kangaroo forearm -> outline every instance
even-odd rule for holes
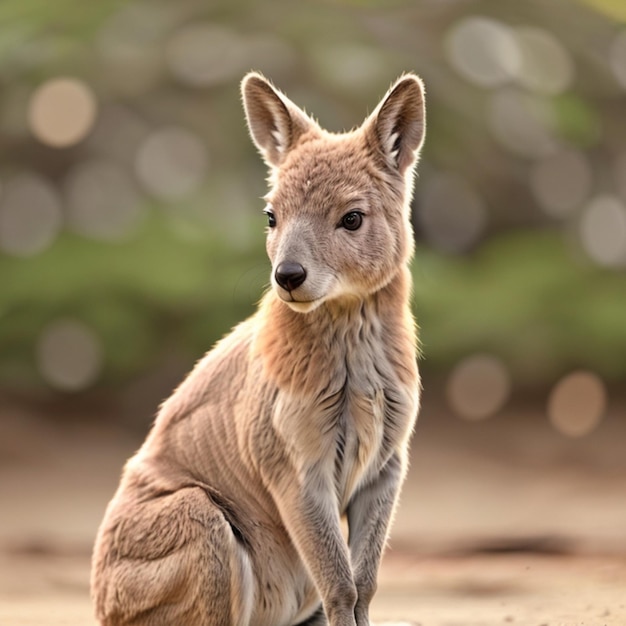
[[[361,594],[370,596],[363,599],[369,601],[375,590],[376,576],[387,537],[403,474],[402,464],[398,455],[394,454],[374,481],[358,491],[348,509],[349,544],[355,581],[361,600]]]

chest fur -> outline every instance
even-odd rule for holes
[[[359,485],[378,472],[394,450],[403,445],[411,428],[415,409],[415,389],[408,388],[397,377],[392,364],[376,336],[361,334],[357,341],[352,342],[346,337],[342,346],[335,346],[335,359],[330,356],[326,361],[326,368],[319,371],[317,376],[318,386],[312,392],[302,393],[297,388],[278,395],[273,424],[280,434],[294,465],[301,476],[314,475],[318,479],[333,484],[340,510],[344,510]]]
[[[385,422],[386,409],[383,389],[377,389],[370,395],[356,395],[348,390],[344,403],[344,410],[337,416],[335,428],[329,434],[329,445],[326,460],[328,473],[332,472],[339,508],[344,510],[353,493],[361,482],[368,474],[377,472],[387,456],[385,431],[389,429]]]
[[[276,442],[301,481],[321,481],[334,488],[339,506],[343,509],[358,486],[378,472],[392,453],[406,445],[417,409],[419,383],[415,360],[415,332],[401,275],[395,282],[367,301],[323,305],[306,315],[293,312],[270,296],[261,309],[257,333],[253,342],[253,354],[257,356],[260,369],[258,378],[267,382],[272,405],[270,410],[271,430],[277,435]]]

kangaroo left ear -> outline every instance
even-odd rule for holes
[[[318,131],[319,126],[283,94],[274,88],[268,80],[256,72],[251,72],[244,77],[242,84],[242,93],[245,112],[250,133],[253,140],[269,167],[279,167],[288,153],[296,144],[301,136],[311,130]]]
[[[366,122],[368,137],[387,165],[396,170],[402,175],[415,163],[423,143],[425,132],[425,109],[423,84],[420,78],[413,74],[405,74],[395,83]]]

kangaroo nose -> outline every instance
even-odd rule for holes
[[[277,267],[275,271],[275,278],[277,283],[284,289],[288,291],[294,290],[304,283],[307,275],[306,271],[302,265],[298,263],[288,262],[282,262]]]

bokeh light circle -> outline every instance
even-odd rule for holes
[[[580,237],[583,248],[590,258],[598,264],[606,266],[618,266],[626,263],[626,208],[621,200],[617,197],[609,195],[602,195],[594,198],[585,209],[580,221]]]
[[[530,172],[530,187],[541,208],[550,216],[560,218],[566,217],[585,202],[589,196],[592,186],[592,173],[589,161],[585,154],[579,151],[565,150],[550,155],[533,163]]]
[[[547,408],[549,420],[556,430],[570,437],[581,437],[591,433],[599,424],[607,408],[607,394],[604,384],[600,378],[592,372],[584,371],[576,371],[564,377],[555,385],[550,394]]]
[[[120,3],[120,8],[105,20],[94,38],[94,47],[99,57],[101,71],[99,82],[108,90],[126,97],[135,97],[157,87],[163,76],[163,67],[162,40],[175,20],[176,10],[173,3],[135,3]]]
[[[613,163],[612,172],[615,186],[623,202],[626,202],[626,150],[616,157]]]
[[[416,213],[416,219],[429,242],[435,247],[445,252],[459,253],[465,251],[477,242],[484,231],[487,220],[487,213],[483,200],[468,182],[457,175],[446,173],[439,173],[430,176],[428,181],[419,190],[418,203],[419,209]]]
[[[453,67],[465,78],[475,84],[485,87],[494,87],[507,82],[516,74],[520,63],[520,52],[512,30],[502,23],[491,18],[480,16],[471,16],[461,20],[454,25],[448,34],[445,41],[448,58]]]
[[[543,101],[529,94],[513,88],[506,88],[497,91],[491,98],[489,114],[489,121],[493,134],[500,144],[513,154],[533,159],[545,157],[557,150],[557,145],[550,131],[550,111]]]
[[[487,354],[475,354],[464,359],[452,369],[446,388],[446,395],[448,403],[459,417],[469,420],[481,420],[492,416],[502,408],[510,396],[511,384],[510,375],[504,363],[497,357]]]
[[[183,83],[196,87],[204,87],[230,80],[244,71],[245,61],[245,50],[244,39],[229,29],[212,24],[195,23],[183,27],[176,31],[169,41],[165,51],[167,63],[173,75]]]
[[[166,200],[176,200],[188,195],[197,190],[205,178],[208,165],[208,154],[204,142],[187,130],[176,127],[165,127],[150,133],[140,146],[136,158],[135,167],[137,176],[148,192],[156,197]]]
[[[520,84],[533,91],[548,95],[556,95],[562,93],[571,85],[574,75],[574,68],[573,63],[566,49],[555,36],[543,29],[532,27],[523,27],[516,29],[515,34],[521,55],[521,62],[517,71],[517,79]]]
[[[48,248],[56,238],[62,226],[61,202],[55,188],[45,179],[35,173],[22,173],[5,183],[0,201],[0,250],[10,255],[25,257],[36,255]]]
[[[94,383],[100,373],[103,363],[103,355],[100,343],[94,332],[87,325],[72,319],[61,319],[51,323],[45,327],[39,338],[36,349],[37,363],[42,376],[50,386],[63,391],[77,391],[85,389]]]
[[[86,137],[93,125],[96,118],[97,106],[96,99],[90,87],[84,82],[74,78],[55,78],[47,81],[38,88],[32,95],[29,105],[29,126],[34,136],[45,145],[58,148],[68,147],[76,144]]]
[[[615,38],[610,46],[609,55],[609,63],[616,79],[622,88],[626,89],[626,30],[622,30]]]
[[[314,47],[312,51],[312,59],[318,68],[319,75],[332,82],[337,88],[351,91],[366,90],[371,87],[372,82],[376,80],[384,81],[389,70],[386,64],[386,59],[379,49],[367,45],[346,42],[330,45],[326,41]]]
[[[71,228],[81,234],[98,239],[117,241],[127,238],[136,228],[144,212],[143,201],[132,178],[119,166],[113,161],[102,159],[92,159],[78,164],[70,172],[65,182],[65,193],[68,221]]]

